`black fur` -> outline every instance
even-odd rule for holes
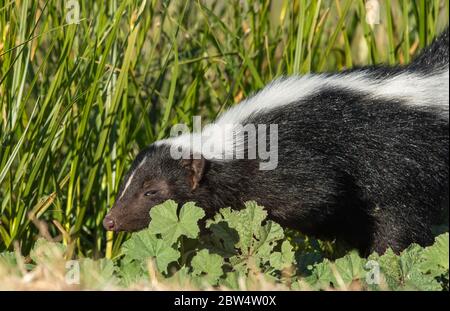
[[[424,73],[431,73],[444,67],[449,65],[449,28],[447,27],[440,36],[436,38],[432,44],[424,49],[420,55],[408,66],[407,65],[407,70],[412,71]]]

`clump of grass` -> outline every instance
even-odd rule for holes
[[[25,254],[33,245],[40,227],[45,225],[51,236],[61,239],[78,255],[115,257],[125,236],[108,234],[101,228],[101,221],[116,196],[120,180],[139,149],[166,135],[171,125],[182,122],[191,125],[193,114],[212,119],[219,113],[280,75],[337,70],[354,66],[378,63],[406,63],[447,24],[449,1],[380,1],[380,25],[368,25],[365,1],[300,0],[260,1],[159,1],[153,0],[71,1],[79,4],[79,12],[66,1],[46,0],[0,0],[0,251],[12,248],[16,240]]]

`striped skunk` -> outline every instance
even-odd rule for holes
[[[187,133],[156,142],[138,154],[120,187],[115,204],[103,221],[105,229],[116,231],[136,231],[148,226],[150,208],[170,198],[180,203],[194,201],[210,216],[223,207],[241,208],[246,201],[254,200],[267,209],[270,218],[282,225],[316,237],[341,240],[365,254],[375,251],[382,253],[389,247],[398,252],[414,242],[425,246],[433,241],[431,226],[441,215],[448,198],[449,158],[449,27],[409,65],[392,67],[376,66],[348,70],[339,73],[313,74],[284,78],[274,81],[257,94],[230,109],[200,132]],[[268,163],[267,148],[276,160],[270,159],[273,165],[261,166]],[[218,148],[203,148],[207,142],[217,143]],[[258,125],[258,129],[253,128],[246,125]]]

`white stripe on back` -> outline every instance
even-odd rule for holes
[[[156,142],[156,144],[168,144],[174,146],[182,146],[190,149],[192,135],[200,135],[217,142],[223,140],[223,133],[215,133],[214,126],[232,129],[229,125],[242,125],[251,115],[261,113],[268,113],[270,110],[288,105],[306,98],[327,88],[336,90],[343,89],[365,94],[370,97],[389,100],[394,99],[399,100],[409,106],[438,108],[438,113],[444,118],[448,120],[449,116],[449,69],[448,65],[437,73],[430,75],[419,74],[406,71],[383,79],[370,77],[370,71],[359,71],[352,73],[330,75],[326,74],[309,74],[276,80],[253,96],[232,107],[218,118],[212,125],[208,125],[203,128],[202,133],[186,134]],[[243,146],[243,142],[230,141],[223,141],[224,149],[215,155],[208,155],[209,158],[220,158],[228,151],[233,152],[236,147]],[[192,152],[202,152],[196,149]]]

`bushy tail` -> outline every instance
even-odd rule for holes
[[[426,73],[430,73],[434,72],[448,68],[449,64],[449,26],[434,40],[432,44],[422,50],[422,51],[413,61],[408,67],[408,70],[421,72]]]

